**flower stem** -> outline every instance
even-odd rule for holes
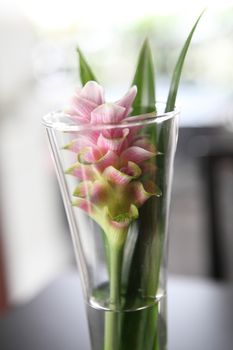
[[[107,311],[105,317],[105,329],[104,346],[104,350],[120,350],[119,346],[120,344],[120,329],[121,315],[119,311],[121,306],[121,273],[122,267],[123,249],[124,245],[120,246],[110,245],[109,254],[109,261],[110,267],[109,265],[110,277],[110,309],[113,311]]]
[[[120,350],[119,346],[120,344],[120,336],[119,332],[120,328],[120,314],[119,312],[107,311],[105,315],[105,327],[104,346],[104,350]]]
[[[110,305],[111,309],[115,310],[119,310],[121,302],[121,277],[122,263],[123,251],[123,247],[111,247],[110,250]]]

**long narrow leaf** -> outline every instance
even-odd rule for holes
[[[203,11],[198,18],[195,23],[188,37],[187,38],[185,43],[182,49],[175,67],[172,77],[171,83],[167,100],[165,112],[169,112],[173,110],[175,106],[175,103],[178,89],[181,75],[183,66],[188,49],[192,39],[192,37],[194,33],[199,21],[203,15],[204,11]]]
[[[138,90],[136,97],[133,104],[133,114],[139,114],[147,112],[155,111],[155,82],[153,61],[150,46],[147,38],[144,42],[139,54],[137,66],[132,85],[136,85]]]
[[[97,81],[97,80],[89,65],[84,57],[84,56],[79,48],[77,48],[77,52],[79,56],[79,60],[80,74],[81,81],[84,86],[88,81],[92,80],[93,81]]]

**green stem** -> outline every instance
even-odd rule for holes
[[[130,272],[126,298],[128,307],[132,305],[135,302],[138,295],[138,289],[143,288],[145,295],[153,297],[156,293],[158,287],[161,262],[161,256],[163,247],[164,233],[163,227],[161,227],[160,221],[162,217],[160,203],[154,198],[150,198],[140,210],[141,214],[139,222],[139,236],[134,251]],[[157,333],[158,305],[155,304],[153,307],[139,311],[136,313],[125,313],[122,326],[122,339],[123,346],[121,350],[126,350],[130,349],[139,350],[154,350],[155,346],[152,345],[157,342]],[[156,219],[150,220],[154,215]]]
[[[105,315],[105,329],[104,346],[104,350],[115,350],[119,349],[119,339],[120,341],[119,332],[119,320],[120,314],[116,312],[108,311],[107,311]]]
[[[136,350],[155,350],[154,344],[157,344],[158,328],[157,330],[158,322],[158,305],[155,304],[154,306],[134,312],[128,312],[124,313],[124,317],[121,338],[121,346],[120,350],[127,350],[131,349]],[[158,350],[161,348],[156,348]]]
[[[123,246],[117,247],[119,246],[109,245],[109,255],[110,287],[110,309],[113,311],[107,311],[105,317],[105,329],[104,346],[104,350],[115,350],[119,349],[120,350],[119,346],[120,336],[120,318],[121,316],[119,311],[121,306],[121,276],[122,266],[123,250]]]
[[[110,307],[114,310],[119,310],[121,302],[121,277],[122,263],[123,251],[122,247],[111,247],[110,250]]]

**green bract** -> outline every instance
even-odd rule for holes
[[[169,112],[173,110],[175,106],[175,103],[178,89],[181,75],[183,66],[188,49],[192,39],[192,37],[200,19],[203,15],[204,11],[203,11],[195,23],[184,45],[182,49],[175,67],[172,78],[170,86],[170,88],[167,100],[165,112]]]
[[[95,76],[90,67],[86,61],[80,49],[78,47],[77,50],[79,57],[80,74],[80,78],[83,86],[89,81],[96,81],[97,83],[97,80]]]
[[[137,66],[132,85],[136,85],[138,89],[137,95],[134,101],[133,106],[133,115],[137,115],[149,112],[154,111],[155,107],[155,89],[154,68],[152,54],[148,40],[146,39],[144,42],[139,55]]]

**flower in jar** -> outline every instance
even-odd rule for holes
[[[70,118],[78,124],[86,126],[79,133],[78,137],[70,142],[65,148],[75,153],[77,161],[65,172],[74,176],[78,179],[78,184],[73,194],[75,198],[73,204],[88,213],[106,232],[109,228],[119,230],[128,229],[130,223],[138,217],[138,210],[148,198],[154,195],[160,196],[160,191],[152,180],[155,171],[154,158],[157,152],[147,135],[140,135],[141,127],[129,124],[126,119],[130,115],[137,90],[134,85],[123,98],[113,103],[104,102],[104,89],[97,83],[89,80],[82,89],[78,89],[72,99],[70,106],[66,111]]]

